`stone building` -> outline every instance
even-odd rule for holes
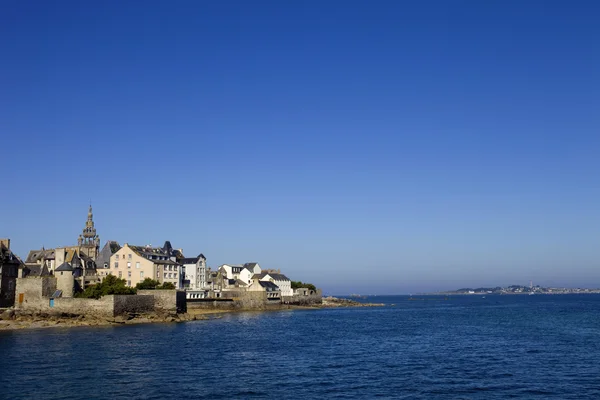
[[[95,263],[95,259],[99,254],[99,249],[100,239],[96,232],[93,217],[92,206],[90,205],[88,212],[87,220],[84,228],[78,239],[76,246],[68,246],[59,248],[32,250],[28,253],[25,263],[28,267],[44,266],[48,268],[49,272],[53,273],[55,268],[65,262],[70,262],[74,254],[88,262]],[[89,269],[93,266],[89,264]]]
[[[110,259],[121,247],[119,243],[115,241],[108,241],[100,251],[98,256],[95,261],[97,270],[99,275],[104,277],[109,274]]]
[[[281,296],[290,297],[294,295],[294,293],[291,287],[291,280],[284,275],[280,273],[280,270],[265,270],[260,273],[253,276],[261,281],[268,281],[273,283],[279,287],[281,291]]]
[[[204,298],[207,287],[207,273],[206,258],[203,254],[199,254],[197,257],[191,258],[183,258],[178,261],[184,266],[182,271],[184,276],[183,287],[186,291],[187,298]]]
[[[16,280],[18,276],[19,270],[22,264],[21,260],[15,255],[14,255],[10,249],[10,239],[0,239],[0,307],[10,307],[14,305],[15,299]]]
[[[260,280],[256,275],[252,280],[252,283],[247,289],[248,292],[262,292],[267,302],[281,302],[281,291],[279,287],[274,283],[270,281],[264,281]]]
[[[80,235],[78,239],[78,243],[79,251],[91,258],[95,260],[98,255],[99,251],[100,241],[100,237],[97,235],[96,230],[94,225],[92,208],[91,203],[89,207],[88,215],[85,227]]]
[[[126,244],[110,257],[108,273],[126,280],[127,285],[133,287],[148,277],[161,283],[170,282],[178,289],[183,289],[183,266],[177,261],[183,259],[183,255],[181,250],[174,250],[171,246],[170,242],[166,241],[164,247],[138,246]]]

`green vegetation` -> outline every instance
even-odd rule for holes
[[[174,290],[175,289],[175,285],[173,283],[169,282],[164,282],[162,286],[158,286],[156,289],[170,290]]]
[[[82,298],[91,298],[98,299],[103,296],[114,294],[136,294],[136,289],[126,286],[126,282],[124,279],[120,279],[112,275],[108,275],[101,283],[89,286],[83,291],[75,294],[75,297]]]
[[[300,281],[291,281],[291,287],[292,289],[307,288],[311,290],[316,291],[317,290],[315,286],[313,284],[309,283],[304,283]]]
[[[157,289],[155,288],[161,284],[157,281],[150,278],[145,278],[143,281],[136,284],[136,289],[139,290],[150,290]]]
[[[140,282],[136,285],[136,289],[139,290],[171,290],[175,289],[175,287],[172,283],[168,282],[164,282],[162,285],[156,280],[154,280],[150,278],[145,278],[144,281]]]

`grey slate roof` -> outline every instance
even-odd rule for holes
[[[114,241],[109,241],[108,243],[110,251],[113,254],[117,252],[121,247],[118,242]]]
[[[167,259],[168,260],[151,260],[152,262],[156,264],[173,265],[180,265],[180,264],[171,260]]]
[[[259,281],[258,283],[264,288],[268,291],[276,291],[280,290],[278,286],[272,282],[268,281]]]
[[[261,279],[268,275],[277,281],[289,281],[291,280],[284,275],[279,273],[275,273],[263,272],[260,274],[256,274],[252,277],[254,278]]]
[[[196,258],[184,258],[179,260],[180,263],[183,264],[196,264],[198,261],[199,257],[194,257]]]
[[[69,263],[65,262],[55,269],[55,271],[73,271],[73,268]]]
[[[50,274],[48,268],[44,265],[26,265],[23,269],[23,277],[34,276],[34,277],[49,276]]]
[[[54,259],[55,255],[55,253],[54,249],[40,249],[38,250],[32,250],[29,252],[27,257],[25,263],[36,263],[42,259],[43,258],[50,259]]]

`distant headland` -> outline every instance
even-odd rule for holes
[[[555,294],[589,294],[600,293],[600,288],[578,288],[556,287],[544,287],[537,285],[530,284],[529,286],[517,285],[512,285],[505,287],[491,287],[465,288],[449,291],[444,291],[433,293],[431,294],[452,295],[483,295],[490,294],[513,295]]]

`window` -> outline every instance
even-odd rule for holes
[[[119,271],[119,276],[118,274],[119,278],[122,278],[122,273],[123,272]]]
[[[115,262],[114,264],[114,268],[117,269],[118,269],[118,262]]]
[[[164,276],[165,279],[166,277],[167,279],[168,275],[165,271]]]
[[[129,279],[127,282],[128,287],[129,286],[131,286],[131,282]]]
[[[140,267],[140,262],[136,262],[136,268],[139,269]]]
[[[115,257],[116,260],[119,260],[119,254],[116,254]]]
[[[128,254],[128,259],[131,260],[132,258],[132,254]]]
[[[128,271],[128,276],[130,279],[131,275],[131,271]]]
[[[140,278],[142,278],[143,280],[144,276],[144,271],[140,271]]]
[[[127,262],[127,268],[130,269],[131,267],[131,262]]]
[[[104,268],[108,268],[108,263],[104,263]]]

